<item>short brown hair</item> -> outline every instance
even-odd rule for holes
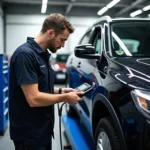
[[[65,29],[69,29],[67,30],[71,33],[75,32],[74,31],[74,29],[71,24],[63,15],[55,13],[51,14],[44,20],[42,27],[41,32],[44,33],[49,29],[54,29],[55,33],[58,34],[62,33]]]

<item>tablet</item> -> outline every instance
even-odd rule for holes
[[[74,89],[76,89],[80,91],[83,91],[85,94],[84,95],[92,89],[92,86],[91,85],[87,83],[84,83],[79,86]]]

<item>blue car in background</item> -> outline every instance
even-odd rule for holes
[[[121,18],[117,19],[112,19],[107,16],[99,19],[99,21],[89,28],[82,38],[78,46],[75,47],[74,52],[69,57],[66,64],[68,77],[68,83],[70,87],[75,88],[84,83],[88,83],[94,88],[83,97],[83,101],[80,102],[75,106],[66,105],[68,115],[72,117],[79,117],[82,121],[87,131],[94,141],[96,150],[150,150],[150,41],[150,20],[148,19]]]

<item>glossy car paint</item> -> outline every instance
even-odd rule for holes
[[[83,101],[79,102],[75,107],[86,128],[92,136],[95,134],[95,130],[100,119],[106,116],[111,116],[114,121],[115,126],[121,139],[122,144],[124,149],[133,150],[146,150],[150,149],[150,120],[141,113],[136,106],[136,102],[132,98],[131,91],[135,89],[140,89],[150,91],[150,57],[112,57],[111,53],[107,53],[108,50],[111,51],[110,39],[106,40],[105,35],[109,37],[111,24],[118,22],[124,22],[120,19],[117,20],[111,20],[111,22],[103,20],[96,24],[97,26],[98,24],[102,25],[102,31],[103,29],[102,38],[103,41],[101,46],[103,50],[101,54],[101,58],[99,60],[76,58],[73,53],[69,58],[67,62],[67,70],[69,79],[69,83],[70,87],[75,88],[85,82],[86,82],[93,86],[93,90],[83,97]],[[104,24],[108,26],[109,31],[105,31]],[[124,21],[128,21],[128,19],[124,20]]]

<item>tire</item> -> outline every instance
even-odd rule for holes
[[[120,139],[118,135],[116,130],[113,125],[112,120],[110,117],[105,117],[107,118],[103,118],[99,121],[95,134],[95,150],[121,150],[121,146]]]
[[[66,107],[66,112],[68,116],[74,118],[78,117],[78,115],[74,107],[70,105],[67,103],[66,102],[65,109]]]

